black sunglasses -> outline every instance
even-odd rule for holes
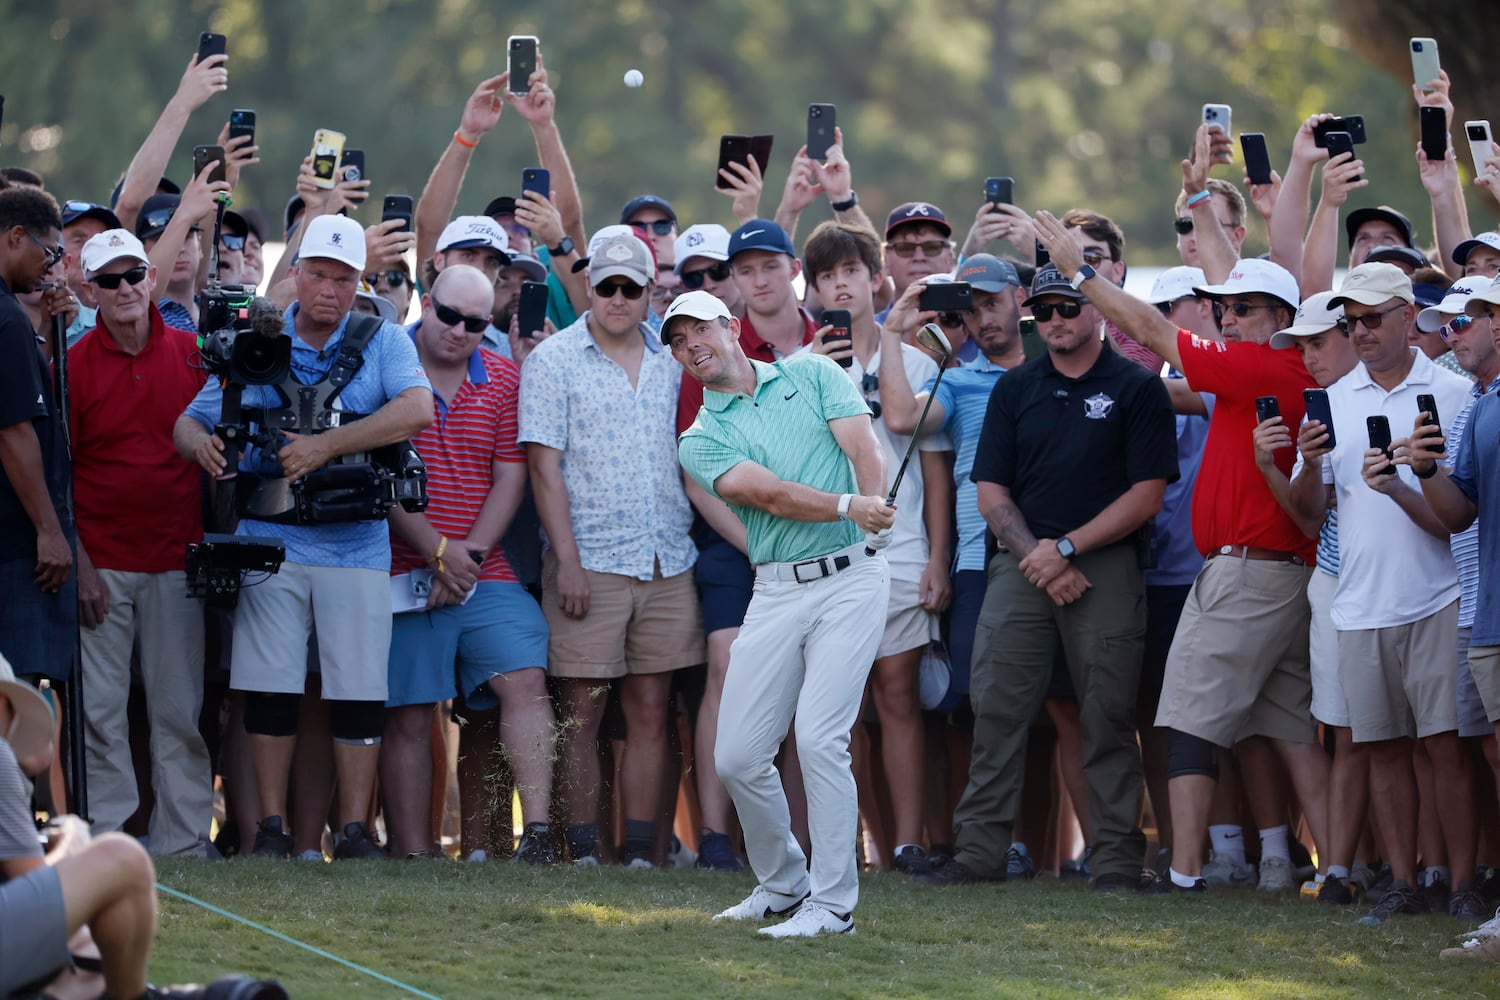
[[[405,284],[407,275],[398,269],[364,275],[365,281],[373,287],[383,278],[391,288],[400,288]]]
[[[43,251],[47,258],[46,269],[50,269],[54,266],[65,256],[66,252],[61,246],[49,247],[28,230],[23,229],[26,235]]]
[[[623,294],[626,299],[634,301],[640,298],[645,290],[644,286],[638,285],[627,281],[613,282],[606,281],[594,286],[594,292],[602,299],[612,298],[617,292]]]
[[[1051,320],[1055,312],[1064,319],[1072,319],[1078,317],[1082,310],[1082,302],[1074,300],[1070,300],[1057,303],[1039,303],[1032,306],[1033,317],[1040,322],[1047,322]]]
[[[480,333],[487,329],[490,324],[490,317],[483,317],[467,316],[432,299],[436,318],[441,323],[450,327],[456,326],[461,324],[468,333]]]
[[[696,290],[702,288],[706,279],[711,279],[716,282],[721,282],[730,278],[732,271],[730,265],[726,262],[717,262],[711,266],[690,271],[684,270],[681,274],[681,280],[684,287],[690,290]]]
[[[1372,331],[1380,328],[1386,315],[1404,308],[1403,303],[1381,311],[1357,316],[1345,315],[1335,322],[1339,329],[1346,334],[1352,335],[1361,324]]]
[[[246,237],[242,236],[225,233],[221,233],[220,237],[220,241],[224,249],[231,251],[241,251],[245,248]]]
[[[118,274],[103,274],[97,275],[90,279],[92,283],[101,288],[112,290],[117,289],[123,281],[133,286],[139,284],[146,278],[148,271],[147,266],[141,265]]]
[[[1254,304],[1242,302],[1237,302],[1229,305],[1215,300],[1212,304],[1213,316],[1216,326],[1221,324],[1225,312],[1231,312],[1238,317],[1245,317],[1254,309],[1270,309],[1279,308],[1274,304]]]
[[[675,227],[675,223],[668,219],[644,222],[631,221],[628,225],[643,232],[648,230],[659,236],[669,235]]]
[[[1156,303],[1156,307],[1164,317],[1170,317],[1180,302],[1197,299],[1195,295],[1188,295],[1167,301]]]
[[[147,232],[164,228],[172,219],[175,209],[161,209],[144,216],[137,228]]]

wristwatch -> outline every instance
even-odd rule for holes
[[[1064,559],[1071,560],[1076,556],[1076,548],[1069,538],[1063,536],[1057,540],[1056,547],[1058,552]]]
[[[855,207],[859,202],[857,192],[851,190],[850,194],[847,200],[839,202],[830,202],[831,209],[836,212],[842,212],[847,211]]]
[[[1085,262],[1079,269],[1069,283],[1074,290],[1078,290],[1083,282],[1091,278],[1095,277],[1097,273],[1093,267]]]
[[[573,254],[576,248],[574,241],[568,236],[564,236],[557,246],[548,248],[551,255],[555,257],[561,257]]]

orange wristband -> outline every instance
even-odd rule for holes
[[[453,135],[453,141],[466,148],[473,149],[477,147],[478,141],[470,141],[464,138],[457,129]]]

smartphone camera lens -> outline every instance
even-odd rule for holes
[[[1422,43],[1417,41],[1411,41],[1411,47],[1412,51],[1420,53],[1422,50]]]
[[[816,118],[821,117],[821,108],[814,106],[810,111],[810,117]]]

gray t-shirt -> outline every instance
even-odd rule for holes
[[[35,857],[43,855],[30,805],[30,787],[8,742],[0,737],[0,860]]]

